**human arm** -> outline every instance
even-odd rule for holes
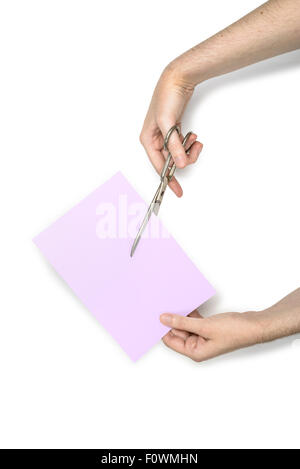
[[[242,313],[224,313],[204,318],[196,311],[187,317],[165,313],[161,315],[161,322],[172,328],[163,338],[164,343],[173,350],[185,355],[198,362],[203,361],[234,350],[250,346],[259,343],[263,343],[294,334],[300,333],[300,287],[274,305],[262,311],[253,311]]]
[[[228,27],[189,50],[171,62],[164,70],[156,86],[144,123],[140,138],[143,145],[154,167],[160,173],[164,164],[165,154],[163,150],[163,138],[170,127],[181,122],[183,114],[196,86],[206,80],[230,72],[271,57],[300,48],[300,0],[270,0],[258,8]],[[169,147],[177,167],[181,168],[196,161],[202,149],[202,144],[196,140],[197,136],[194,133],[188,145],[193,144],[188,158],[178,136],[174,131],[169,143]],[[182,196],[182,189],[174,177],[169,185],[178,196]]]

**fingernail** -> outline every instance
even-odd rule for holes
[[[161,322],[165,325],[170,326],[172,325],[172,315],[168,314],[162,314],[160,317]]]

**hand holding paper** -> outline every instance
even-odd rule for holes
[[[34,241],[48,260],[69,285],[79,298],[119,343],[132,359],[136,360],[157,342],[169,330],[159,322],[160,313],[167,312],[185,315],[192,311],[214,294],[214,290],[176,242],[165,229],[157,217],[153,217],[146,230],[134,257],[130,257],[131,246],[144,213],[146,205],[120,172],[109,180],[36,237]]]
[[[300,287],[272,306],[262,311],[250,311],[243,313],[232,312],[214,315],[204,319],[196,310],[187,317],[167,314],[160,315],[162,323],[172,328],[163,339],[164,343],[170,348],[199,362],[213,358],[219,355],[256,344],[270,341],[300,332]]]

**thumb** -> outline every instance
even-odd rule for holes
[[[168,145],[168,149],[171,154],[177,168],[184,168],[188,163],[188,158],[185,149],[182,144],[178,131],[174,130],[171,135],[169,139]],[[164,138],[165,138],[169,130],[176,124],[173,120],[164,118],[163,121],[158,122],[161,131]]]
[[[200,335],[205,338],[209,338],[210,334],[210,325],[207,319],[190,317],[181,316],[176,314],[165,313],[160,316],[160,321],[165,325],[172,328],[181,330],[189,332],[198,335]]]

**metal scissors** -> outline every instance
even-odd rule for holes
[[[160,176],[161,180],[159,185],[145,215],[131,249],[130,256],[132,257],[134,253],[144,231],[151,217],[152,213],[158,215],[159,210],[167,187],[173,176],[176,170],[176,166],[168,149],[168,145],[171,134],[176,130],[180,136],[180,129],[178,125],[174,125],[168,131],[164,140],[164,150],[168,151],[168,155],[164,166]],[[188,132],[184,139],[182,143],[184,148],[192,132]],[[188,151],[189,149],[185,150]]]

